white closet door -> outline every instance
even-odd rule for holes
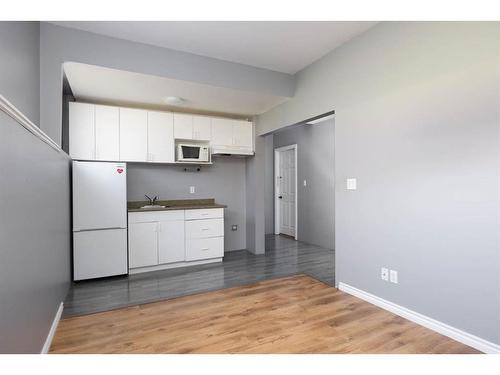
[[[117,161],[119,160],[119,108],[109,106],[95,105],[95,121],[96,143],[96,160]]]
[[[124,108],[120,108],[120,161],[147,161],[147,111],[143,110]]]
[[[210,141],[211,139],[211,118],[202,116],[193,116],[193,139],[197,140]]]
[[[173,114],[164,112],[148,112],[148,160],[154,162],[164,162],[173,163],[175,159],[174,132]]]
[[[91,104],[73,102],[69,102],[69,153],[72,158],[78,160],[95,160],[95,105]]]
[[[193,115],[174,113],[174,139],[185,139],[189,140],[193,139]]]

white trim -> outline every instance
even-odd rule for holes
[[[431,318],[389,301],[383,299],[374,295],[341,282],[339,282],[339,289],[347,293],[359,298],[409,320],[420,325],[481,351],[485,353],[496,354],[500,354],[500,345],[493,343],[471,334]]]
[[[51,344],[55,334],[58,325],[61,318],[64,306],[63,302],[61,302],[55,316],[48,334],[40,354],[46,354],[49,352]]]
[[[27,130],[31,133],[50,146],[62,154],[69,158],[69,156],[61,149],[59,145],[55,142],[29,119],[16,107],[10,102],[2,95],[0,93],[0,110],[7,114],[19,124],[23,126]]]
[[[174,268],[187,267],[196,265],[200,265],[213,263],[222,262],[224,258],[214,258],[210,259],[201,260],[193,261],[184,261],[166,264],[134,268],[129,269],[129,275],[135,274],[154,271],[170,269]]]
[[[294,149],[295,175],[295,231],[294,236],[295,240],[298,240],[298,144],[293,144],[291,145],[285,146],[274,149],[274,157],[275,161],[274,166],[274,208],[275,226],[274,232],[276,235],[280,234],[280,221],[279,216],[280,202],[278,196],[279,196],[278,187],[279,158],[280,152],[289,150]]]

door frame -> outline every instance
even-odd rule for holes
[[[278,180],[278,176],[280,159],[280,152],[289,150],[293,149],[295,155],[294,159],[295,163],[295,226],[295,240],[298,240],[298,173],[298,148],[297,144],[292,144],[287,146],[279,147],[274,149],[274,219],[274,231],[276,235],[280,234],[280,201],[278,197],[279,196],[277,187],[279,186]]]

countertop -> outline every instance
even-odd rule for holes
[[[150,204],[148,201],[133,201],[127,203],[128,212],[153,212],[160,211],[183,210],[200,209],[223,208],[227,208],[226,205],[219,204],[215,202],[215,199],[188,199],[184,200],[160,200],[155,203],[158,205],[167,206],[163,208],[149,208],[145,209],[140,207]]]

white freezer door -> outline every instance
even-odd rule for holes
[[[127,222],[126,173],[126,163],[95,162],[83,162],[73,161],[73,231],[112,228],[126,228]]]
[[[109,229],[105,230],[74,232],[73,243],[73,252],[74,280],[80,280],[119,275],[128,274],[127,255],[127,229]]]

